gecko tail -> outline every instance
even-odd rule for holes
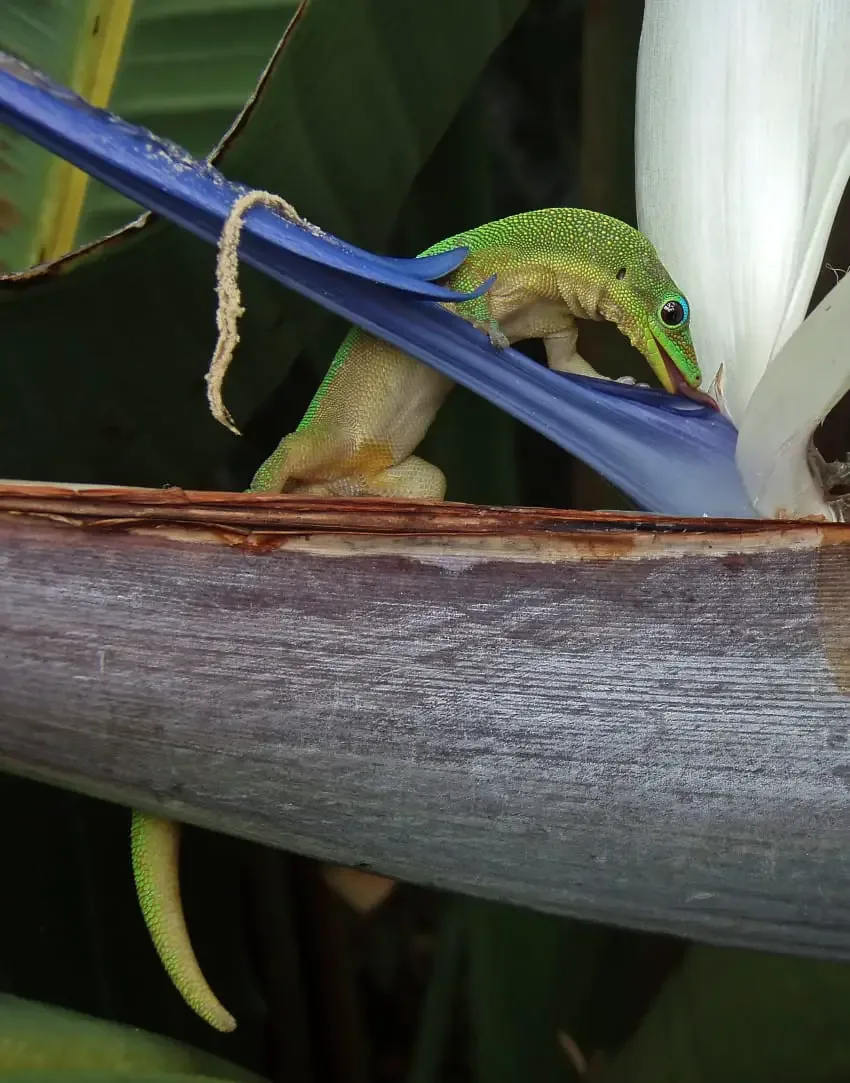
[[[180,824],[135,810],[132,815],[131,836],[132,863],[137,893],[144,919],[160,959],[171,980],[187,1004],[202,1018],[217,1030],[228,1032],[235,1029],[236,1021],[217,999],[204,978],[190,941],[182,910],[178,871]]]

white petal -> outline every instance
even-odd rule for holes
[[[723,393],[727,410],[738,423],[768,363],[803,318],[850,165],[850,4],[845,0],[647,0],[638,69],[636,153],[639,222],[691,302],[695,343],[707,386],[723,364]],[[798,376],[803,381],[819,380],[810,356]],[[787,440],[800,428],[788,417]],[[813,404],[799,414],[812,417]]]
[[[753,395],[740,426],[736,457],[746,488],[757,511],[765,517],[835,516],[824,501],[820,486],[812,477],[806,464],[810,435],[831,408],[850,390],[850,276],[845,276],[813,311],[775,357]]]

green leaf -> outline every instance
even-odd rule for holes
[[[461,968],[465,955],[465,917],[462,903],[452,896],[444,895],[441,920],[432,969],[419,1018],[419,1022],[406,1083],[440,1083],[443,1077],[443,1064],[454,1021],[455,1012],[459,998]]]
[[[153,1079],[152,1073],[189,1073],[247,1083],[260,1083],[260,1077],[238,1066],[174,1040],[142,1031],[137,1028],[97,1019],[61,1008],[0,994],[0,1080],[23,1069],[38,1069],[64,1079],[68,1070],[79,1079],[85,1078],[89,1069],[104,1073],[106,1078],[112,1077],[111,1069],[144,1074]]]
[[[146,1071],[127,1071],[123,1068],[118,1067],[110,1069],[78,1069],[72,1070],[43,1068],[27,1069],[16,1071],[5,1071],[0,1068],[0,1083],[209,1083],[217,1077],[208,1075],[168,1072]]]
[[[212,151],[243,106],[269,58],[269,43],[278,40],[282,23],[294,13],[298,0],[138,0],[7,0],[0,8],[0,46],[81,93],[84,97],[185,146],[193,154],[202,157]],[[65,254],[73,245],[91,242],[135,219],[144,209],[57,159],[9,129],[6,149],[0,149],[6,168],[0,175],[0,257],[5,269],[19,269]]]
[[[116,80],[108,107],[120,116],[177,142],[199,158],[210,153],[243,107],[269,59],[270,44],[279,38],[281,28],[297,9],[297,0],[136,0]],[[98,182],[91,182],[76,239],[77,244],[92,242],[122,226],[140,214],[142,208]]]
[[[561,1083],[580,1078],[564,1047],[564,1037],[590,990],[608,932],[603,928],[523,908],[470,899],[458,900],[465,913],[469,964],[469,1000],[472,1030],[474,1077],[477,1083],[515,1083],[520,1080],[532,1080],[536,1083]]]
[[[0,7],[0,49],[13,54],[69,86],[98,106],[107,103],[124,37],[132,0],[5,0]],[[57,160],[15,132],[4,128],[0,151],[0,269],[23,268],[64,253],[71,244],[87,183],[86,176],[66,163]]]
[[[214,341],[213,251],[165,223],[149,221],[41,274],[0,282],[0,474],[9,477],[144,484],[233,487],[224,463],[237,441],[209,416],[202,382]],[[526,0],[467,0],[463,3],[411,0],[312,0],[271,66],[255,101],[218,160],[231,178],[284,194],[305,217],[358,244],[383,249],[415,176],[456,113],[485,62],[521,12]],[[324,315],[249,269],[242,274],[247,312],[241,327],[242,340],[226,388],[227,403],[241,426],[282,378],[292,357],[328,325]]]
[[[604,1083],[796,1083],[826,1083],[850,1077],[850,1027],[847,1020],[850,1001],[850,968],[848,964],[694,945],[680,968],[669,980],[635,1035],[603,1077]]]

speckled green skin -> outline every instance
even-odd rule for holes
[[[647,237],[617,219],[583,209],[555,208],[528,212],[477,227],[444,240],[427,249],[423,256],[466,245],[470,252],[463,264],[443,281],[451,287],[467,292],[496,274],[496,283],[482,298],[447,306],[488,333],[497,346],[532,338],[544,339],[549,366],[558,370],[598,375],[576,352],[576,318],[613,321],[643,355],[667,391],[698,386],[701,377],[687,323],[673,329],[663,323],[658,313],[667,300],[684,300]],[[348,333],[295,433],[286,436],[254,475],[251,490],[338,495],[382,495],[442,499],[446,483],[440,471],[412,454],[453,385],[444,375],[356,327]]]
[[[136,888],[142,912],[157,952],[169,976],[187,1004],[212,1026],[221,1031],[232,1031],[236,1025],[235,1020],[216,998],[203,976],[190,942],[184,919],[180,896],[178,866],[180,833],[178,824],[143,812],[133,811],[131,828],[131,853]]]
[[[422,255],[466,245],[471,253],[444,282],[461,291],[472,289],[496,274],[498,280],[483,298],[448,306],[487,332],[498,346],[535,337],[543,338],[550,367],[598,376],[576,351],[576,318],[612,320],[644,356],[666,389],[676,389],[660,348],[666,352],[687,386],[698,387],[701,378],[687,324],[673,330],[662,323],[658,312],[667,299],[682,297],[647,238],[616,219],[586,210],[558,208],[525,213],[481,226],[439,242]],[[413,454],[453,383],[435,370],[363,331],[354,329],[346,336],[296,432],[286,436],[253,478],[251,490],[334,495],[379,495],[442,500],[446,481],[440,470]],[[208,987],[196,961],[182,915],[177,864],[179,825],[137,811],[133,815],[132,840],[133,867],[142,911],[162,963],[185,1001],[217,1029],[232,1030],[236,1023]]]

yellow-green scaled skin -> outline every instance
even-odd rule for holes
[[[642,354],[667,390],[675,390],[659,342],[689,387],[699,387],[700,375],[687,325],[672,330],[661,322],[658,311],[666,299],[682,297],[646,237],[618,220],[585,209],[557,208],[525,213],[472,229],[431,246],[423,255],[468,246],[469,257],[444,283],[465,292],[496,275],[495,285],[480,299],[447,306],[488,332],[497,346],[532,338],[543,338],[549,365],[556,370],[598,375],[576,352],[577,318],[612,320]],[[256,473],[250,490],[336,495],[378,495],[440,500],[445,494],[446,481],[441,471],[413,454],[453,384],[441,373],[365,332],[354,329],[346,336],[296,432],[286,436]],[[133,865],[141,907],[157,951],[176,988],[195,1011],[218,1030],[233,1030],[236,1022],[218,1001],[200,972],[183,919],[177,865],[179,825],[135,811],[132,828]]]
[[[157,952],[168,974],[183,998],[198,1015],[220,1031],[232,1031],[236,1025],[234,1018],[218,1001],[203,976],[190,942],[183,915],[179,885],[178,861],[179,857],[179,824],[134,810],[131,827],[131,852],[136,889],[143,915]]]
[[[543,339],[550,368],[599,376],[576,352],[577,319],[611,320],[643,355],[667,391],[676,390],[659,343],[688,387],[698,387],[701,378],[687,324],[674,328],[663,325],[658,312],[666,300],[683,298],[647,238],[619,220],[584,209],[556,208],[527,212],[481,226],[439,242],[421,254],[426,255],[465,245],[471,251],[463,264],[443,281],[459,291],[469,291],[496,274],[496,282],[482,298],[446,306],[489,333],[496,346],[538,337]],[[364,495],[443,499],[446,481],[440,470],[413,454],[453,385],[446,376],[360,329],[350,330],[297,430],[284,438],[253,478],[250,490],[329,495]]]

